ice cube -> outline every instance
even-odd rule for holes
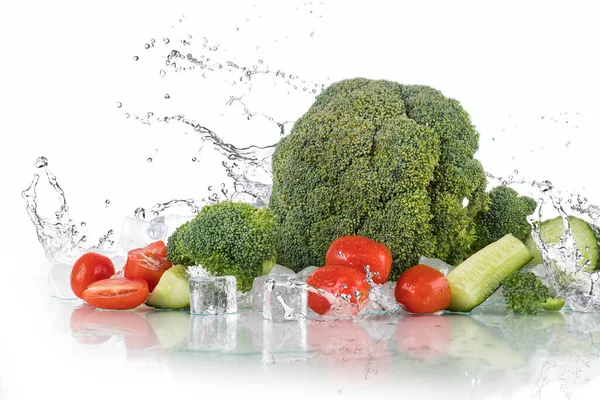
[[[278,264],[275,264],[275,265],[272,269],[267,275],[271,275],[290,274],[295,275],[295,272],[289,268],[286,267]]]
[[[319,268],[315,266],[309,266],[300,271],[296,274],[297,278],[299,281],[303,281],[305,282],[310,275]]]
[[[190,332],[188,340],[188,348],[192,350],[201,351],[215,351],[226,352],[236,349],[237,315],[233,314],[227,314],[225,315],[210,316],[202,315],[191,315],[190,326]]]
[[[190,295],[190,313],[202,315],[217,315],[237,312],[236,283],[236,278],[232,276],[214,277],[209,277],[201,275],[190,275],[189,281]]]
[[[263,305],[263,317],[268,320],[279,322],[302,319],[307,315],[307,291],[305,287],[299,287],[294,285],[296,278],[296,274],[275,274],[268,276],[264,284]]]
[[[166,241],[167,237],[167,225],[161,222],[145,221],[131,217],[125,217],[122,226],[121,235],[118,242],[117,251],[117,255],[126,257],[128,251],[134,249],[143,247],[153,242],[161,240]]]
[[[430,258],[422,256],[419,259],[419,264],[426,265],[439,271],[446,276],[452,271],[455,267],[439,259],[435,258]]]
[[[70,281],[70,274],[72,269],[72,265],[64,264],[58,264],[51,268],[48,274],[48,284],[50,296],[61,299],[77,299],[71,288]]]
[[[307,350],[307,331],[306,320],[300,320],[284,324],[278,323],[268,320],[263,320],[263,363],[269,365],[275,364],[278,362],[291,362],[295,361],[308,360],[309,354]]]
[[[151,222],[158,224],[163,224],[167,226],[167,235],[170,235],[180,226],[196,217],[196,215],[162,215],[154,218]]]

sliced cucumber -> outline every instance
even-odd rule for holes
[[[560,310],[564,307],[565,303],[565,299],[563,298],[548,298],[546,302],[542,305],[545,310],[554,311]]]
[[[568,220],[576,247],[581,251],[582,259],[579,263],[580,268],[588,259],[591,264],[583,269],[590,273],[598,268],[599,255],[600,251],[598,240],[594,231],[590,225],[585,221],[579,218],[569,215]],[[560,237],[564,234],[564,224],[561,216],[541,222],[540,228],[541,236],[545,242],[555,245],[560,241]],[[541,264],[542,262],[541,254],[532,238],[528,237],[525,242],[534,258],[530,263]]]
[[[496,291],[503,281],[514,272],[520,269],[532,259],[532,255],[524,244],[513,236],[508,234],[474,254],[460,264],[446,277],[451,287],[451,304],[448,310],[462,312],[469,312],[480,304]]]
[[[190,298],[188,281],[189,275],[185,266],[180,265],[176,265],[164,272],[159,282],[152,292],[146,303],[149,306],[162,309],[183,309],[190,306]]]

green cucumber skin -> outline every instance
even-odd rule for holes
[[[552,311],[557,311],[561,310],[564,306],[566,301],[562,298],[548,298],[546,302],[542,305],[545,310]]]
[[[527,264],[533,257],[527,247],[519,240],[509,234],[474,254],[459,265],[446,277],[451,287],[451,303],[448,310],[458,312],[469,312],[479,305],[498,289],[504,280],[513,273]]]
[[[583,258],[580,262],[581,267],[586,260],[590,259],[590,265],[582,269],[590,274],[599,268],[600,248],[596,233],[590,224],[583,220],[573,216],[569,216],[568,219],[577,246],[581,252]],[[544,240],[554,245],[558,243],[562,234],[564,233],[564,224],[561,216],[546,220],[541,223],[541,233]],[[533,256],[531,264],[542,264],[541,254],[530,234],[530,236],[526,239],[525,244],[529,249]]]

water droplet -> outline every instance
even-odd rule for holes
[[[110,200],[108,199],[106,199],[105,202],[106,205],[110,204]]]
[[[144,46],[145,49],[149,49],[150,48],[150,44],[146,43]]]
[[[195,158],[194,156],[192,159],[193,162],[196,162],[197,160],[196,156]]]
[[[155,43],[155,39],[153,37],[150,41],[150,43],[153,43],[151,44]]]
[[[166,75],[166,71],[161,69],[160,72],[160,76],[163,77]]]
[[[130,118],[130,114],[129,113],[125,113],[125,117],[128,118]]]
[[[114,231],[112,229],[107,232],[107,236],[109,236],[113,235]]]
[[[133,59],[134,61],[138,61],[139,59],[139,57],[138,56],[134,56]]]
[[[170,39],[168,38],[163,38],[164,45],[165,44],[166,44],[170,43]]]
[[[211,191],[213,190],[213,186],[208,186],[208,190]]]
[[[154,160],[150,157],[148,159],[147,157],[147,162],[150,163]]]
[[[342,390],[338,390],[338,394],[342,394]]]
[[[122,107],[122,103],[121,102],[117,102],[117,107],[120,108]]]
[[[85,222],[81,222],[80,226],[81,224],[81,227],[86,227],[86,223]]]
[[[170,95],[168,93],[164,95],[165,99],[170,99]]]
[[[518,174],[519,172],[518,168],[517,170],[516,168],[514,171],[514,174]]]
[[[48,161],[46,157],[45,157],[42,156],[37,159],[35,164],[36,168],[43,168],[47,166],[48,165]]]

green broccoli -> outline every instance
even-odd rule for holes
[[[190,265],[200,265],[213,275],[221,276],[232,275],[236,277],[238,290],[247,291],[251,289],[254,278],[270,271],[274,265],[276,257],[274,233],[275,219],[269,210],[265,208],[258,208],[246,203],[226,201],[211,205],[205,206],[194,219],[178,227],[169,238],[167,244],[167,258],[175,264]]]
[[[498,240],[507,234],[511,234],[523,242],[531,233],[531,227],[527,221],[527,217],[533,213],[536,207],[536,201],[532,198],[525,196],[519,196],[518,192],[511,188],[506,186],[499,186],[494,188],[488,193],[489,197],[489,206],[485,209],[479,211],[475,217],[475,228],[476,236],[471,252],[475,252]]]
[[[543,308],[550,310],[558,310],[562,308],[564,304],[564,299],[556,298],[550,298],[548,289],[534,273],[530,272],[517,271],[507,278],[503,284],[503,293],[507,307],[511,311],[518,313],[537,314],[538,309]]]
[[[443,96],[438,90],[425,86],[408,86],[389,81],[358,78],[334,83],[319,95],[309,110],[296,121],[290,134],[278,143],[273,158],[273,186],[269,206],[277,218],[276,247],[280,263],[297,271],[309,265],[323,265],[326,251],[334,239],[346,235],[363,235],[385,244],[393,254],[393,267],[390,279],[397,278],[402,271],[418,262],[420,256],[439,258],[455,265],[468,256],[474,237],[473,215],[487,204],[486,179],[482,166],[473,156],[478,148],[478,134],[466,113],[457,101]],[[469,206],[462,206],[466,198]]]

